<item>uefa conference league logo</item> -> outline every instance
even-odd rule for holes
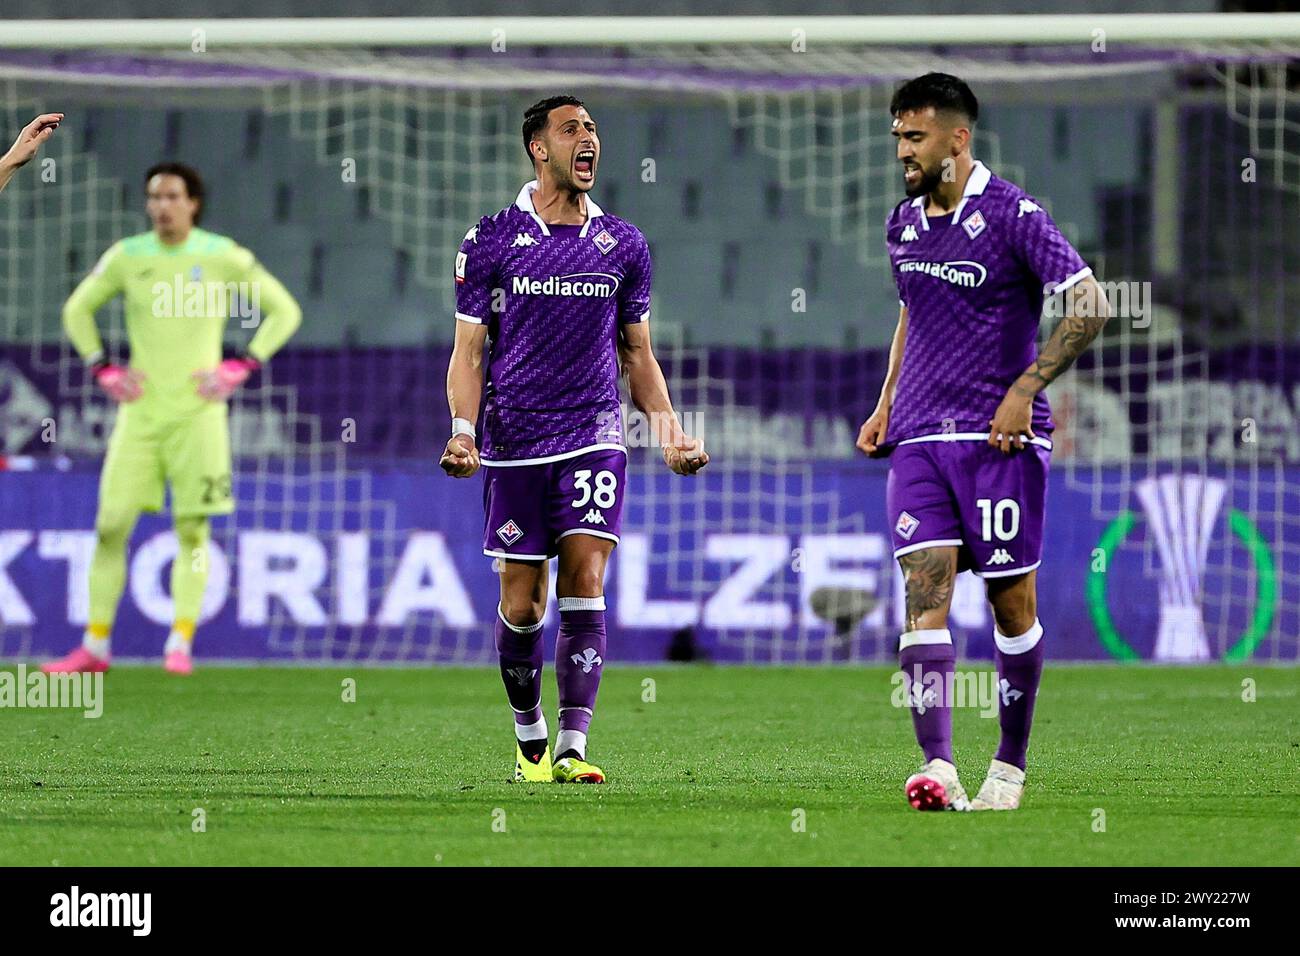
[[[1159,557],[1159,615],[1152,659],[1160,661],[1205,661],[1214,657],[1202,613],[1206,562],[1211,538],[1222,509],[1228,486],[1224,480],[1205,476],[1168,474],[1139,481],[1134,489]],[[1226,649],[1225,660],[1245,660],[1270,630],[1276,598],[1275,572],[1271,552],[1248,515],[1236,509],[1229,509],[1229,528],[1251,554],[1258,583],[1256,604],[1245,632]],[[1106,602],[1106,573],[1092,573],[1088,582],[1088,605],[1101,642],[1114,657],[1135,660],[1139,655],[1118,632]],[[1115,551],[1136,525],[1139,515],[1126,509],[1105,529],[1097,545],[1108,569]]]
[[[1211,653],[1201,610],[1204,580],[1204,570],[1210,536],[1226,492],[1225,481],[1190,475],[1167,475],[1160,478],[1146,478],[1136,486],[1135,493],[1143,508],[1161,558],[1160,602],[1158,630],[1152,658],[1164,661],[1190,661],[1211,659]]]

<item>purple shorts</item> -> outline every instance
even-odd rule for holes
[[[901,445],[893,452],[887,486],[887,506],[895,558],[927,547],[958,546],[958,570],[970,570],[985,578],[1011,576],[1026,573],[1040,564],[1047,480],[1050,450],[1040,445],[1028,445],[1024,450],[1006,455],[982,441],[930,440]]]
[[[484,463],[484,555],[522,560],[544,560],[558,554],[560,538],[581,532],[618,542],[626,480],[626,454],[622,450],[603,449],[552,462],[518,465]]]

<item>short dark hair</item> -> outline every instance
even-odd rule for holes
[[[907,81],[894,92],[890,105],[890,114],[896,117],[904,113],[932,107],[937,111],[948,111],[962,114],[972,125],[977,121],[979,108],[977,99],[967,84],[959,78],[949,74],[932,72]]]
[[[543,99],[532,106],[525,112],[522,130],[525,149],[530,161],[535,161],[530,145],[538,132],[546,128],[551,111],[562,106],[586,107],[581,100],[571,95],[557,95]]]
[[[152,178],[157,175],[174,175],[179,177],[184,181],[188,197],[199,201],[199,206],[194,217],[194,224],[198,224],[203,214],[205,201],[205,187],[202,179],[198,172],[190,166],[176,162],[163,162],[154,165],[147,170],[144,179],[146,191]]]

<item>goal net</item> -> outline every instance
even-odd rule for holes
[[[511,202],[529,173],[518,132],[523,108],[544,94],[572,91],[588,101],[602,133],[600,205],[642,226],[657,263],[653,334],[675,399],[716,460],[696,481],[673,479],[644,442],[630,441],[629,497],[611,596],[637,656],[811,662],[890,659],[901,620],[901,589],[882,529],[883,464],[862,461],[852,443],[879,390],[896,309],[882,223],[902,196],[887,105],[898,82],[931,70],[963,76],[982,101],[974,155],[1042,200],[1093,268],[1117,312],[1100,342],[1049,393],[1057,415],[1054,490],[1069,506],[1047,528],[1074,548],[1042,584],[1060,595],[1058,628],[1102,657],[1295,660],[1300,649],[1300,228],[1300,26],[1283,16],[1269,38],[1203,28],[1195,38],[1126,40],[1124,30],[1047,35],[1014,18],[995,42],[977,33],[916,40],[773,28],[763,36],[601,41],[598,31],[581,48],[483,22],[480,41],[439,41],[438,26],[420,20],[427,41],[368,39],[365,27],[323,40],[249,36],[228,44],[217,27],[77,43],[0,40],[0,80],[7,137],[39,110],[62,109],[70,119],[0,203],[0,449],[12,468],[78,474],[101,456],[112,416],[59,331],[65,295],[115,239],[146,228],[140,197],[143,170],[162,157],[192,162],[209,178],[211,227],[252,248],[305,306],[301,333],[232,404],[238,511],[217,525],[206,613],[230,631],[256,634],[224,655],[307,661],[486,662],[494,654],[474,495],[440,482],[434,462],[447,435],[442,382],[453,329],[452,255],[470,224]],[[166,524],[137,532],[128,598],[145,619],[165,621]],[[86,520],[54,516],[28,529],[43,559],[68,561],[68,624],[78,624],[74,578],[90,547]],[[953,611],[961,653],[988,654],[991,624],[978,580],[963,574]],[[2,622],[0,654],[23,655],[41,646],[41,622],[18,611]],[[99,316],[110,351],[125,349],[118,307]]]

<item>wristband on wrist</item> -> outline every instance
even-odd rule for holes
[[[462,434],[465,434],[472,438],[476,438],[476,434],[474,424],[469,420],[462,418],[453,418],[452,425],[452,437]]]

